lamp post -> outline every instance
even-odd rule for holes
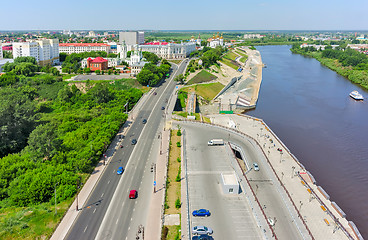
[[[283,178],[284,174],[285,173],[281,172],[282,177],[281,180],[281,184],[283,182]]]
[[[156,193],[156,184],[157,186],[156,179],[156,164],[153,165],[154,174],[153,172],[154,176],[154,193]]]
[[[293,178],[294,174],[295,166],[292,166],[292,173],[291,178]]]
[[[283,152],[280,152],[280,164],[281,164]]]
[[[58,184],[59,183],[55,183],[54,187],[55,197],[55,215],[57,215],[57,198],[56,191],[56,187]]]
[[[301,200],[300,203],[299,213],[301,210],[301,208],[303,204]]]

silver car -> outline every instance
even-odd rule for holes
[[[259,171],[260,170],[257,163],[253,163],[254,169],[255,171]]]
[[[209,235],[213,233],[213,230],[211,228],[203,226],[196,226],[194,227],[193,227],[192,231],[193,235],[200,235],[209,234]]]

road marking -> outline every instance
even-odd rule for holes
[[[93,212],[94,214],[96,210],[96,207]]]
[[[128,232],[130,229],[130,225],[128,228]]]
[[[132,222],[132,217],[131,220]]]
[[[87,225],[84,230],[85,233],[88,227],[88,225]]]
[[[133,213],[135,210],[135,208],[133,208]]]
[[[101,198],[103,197],[104,193],[102,193]]]
[[[118,218],[116,222],[116,224],[118,224],[119,218]]]
[[[110,179],[108,182],[109,185],[110,181]]]

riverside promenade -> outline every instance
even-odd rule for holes
[[[259,119],[244,115],[221,115],[218,114],[209,116],[212,123],[232,128],[249,136],[257,142],[276,176],[280,185],[284,188],[298,213],[299,217],[309,229],[311,233],[312,239],[363,239],[354,223],[346,219],[346,215],[321,187],[318,184],[313,177],[263,121]]]

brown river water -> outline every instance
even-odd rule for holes
[[[267,66],[263,71],[263,78],[258,101],[256,109],[246,113],[263,119],[314,177],[318,185],[323,187],[330,196],[332,201],[336,202],[347,215],[347,219],[354,222],[365,239],[368,239],[368,92],[320,64],[317,60],[292,53],[289,46],[261,46],[256,48],[261,52],[262,60]],[[365,101],[356,101],[349,97],[349,93],[356,89],[365,97]]]

